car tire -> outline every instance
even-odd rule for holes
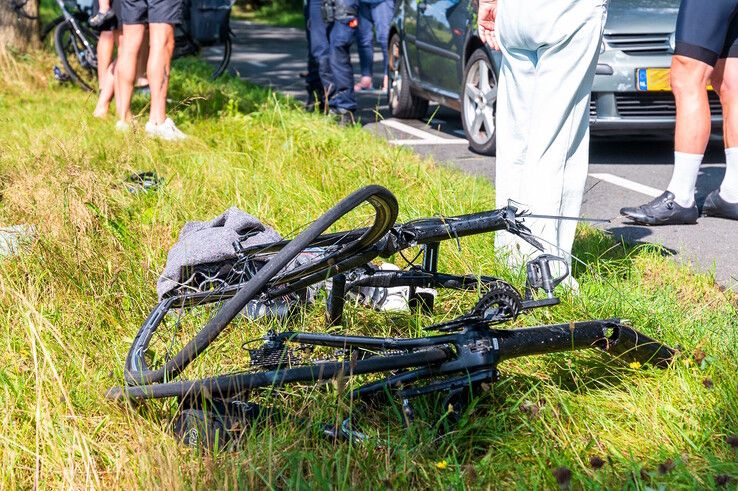
[[[495,74],[493,63],[485,49],[479,47],[472,54],[465,66],[461,94],[461,117],[464,131],[472,151],[485,155],[495,155],[496,149],[496,120],[497,78]]]
[[[403,55],[401,43],[399,34],[395,34],[391,39],[388,47],[389,61],[388,73],[389,77],[387,92],[388,104],[392,117],[403,119],[420,119],[427,113],[429,102],[426,100],[413,94],[409,84],[409,77],[407,67]]]

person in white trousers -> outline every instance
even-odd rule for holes
[[[600,48],[607,9],[607,0],[479,0],[478,26],[481,38],[492,47],[502,51],[497,107],[496,207],[505,207],[510,199],[520,203],[533,214],[577,217],[580,213],[589,161],[589,100]],[[547,253],[562,257],[571,263],[571,253],[577,222],[569,220],[527,219],[527,224],[544,245]],[[496,234],[495,251],[505,255],[512,266],[518,266],[540,253],[529,245],[510,234]],[[570,287],[577,288],[572,277]]]

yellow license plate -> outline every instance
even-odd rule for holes
[[[670,80],[670,68],[638,68],[636,71],[636,86],[639,91],[671,91]],[[713,90],[712,86],[708,85],[707,90]]]
[[[670,68],[638,68],[636,71],[636,84],[639,91],[671,91],[670,80]]]

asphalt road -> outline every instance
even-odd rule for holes
[[[622,221],[618,212],[621,207],[642,204],[661,193],[671,177],[672,143],[667,136],[660,140],[645,137],[639,140],[607,137],[594,137],[591,145],[589,174],[582,212],[583,216],[612,219],[611,223],[598,226],[618,237],[632,243],[655,243],[663,245],[676,260],[690,262],[700,271],[712,272],[720,284],[738,291],[738,222],[702,217],[697,225],[682,226],[642,227]],[[477,155],[470,151],[463,134],[458,112],[432,106],[426,120],[398,120],[389,118],[384,95],[377,92],[359,95],[359,118],[367,130],[384,137],[392,144],[411,146],[418,154],[432,157],[439,163],[494,180],[495,158]],[[306,96],[304,82],[298,75],[305,70],[306,49],[305,32],[299,29],[274,27],[238,22],[231,22],[236,37],[231,67],[244,78],[303,100]],[[725,170],[724,160],[720,139],[710,144],[698,181],[698,204],[713,189],[719,186]],[[380,73],[380,54],[375,53],[375,73]],[[358,70],[358,58],[354,53],[354,68]]]

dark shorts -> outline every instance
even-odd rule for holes
[[[99,30],[100,32],[107,31],[112,31],[122,28],[122,23],[120,22],[121,14],[121,0],[111,0],[110,5],[111,5],[111,9],[115,12],[116,16],[112,19],[101,26]],[[92,7],[92,16],[96,15],[99,11],[99,4],[98,0],[94,0]]]
[[[175,25],[180,24],[182,20],[183,0],[119,0],[121,3],[121,9],[122,13],[121,18],[123,24],[140,24],[161,23]]]
[[[713,67],[719,58],[738,57],[738,0],[682,0],[678,16],[675,38],[675,54],[699,60]]]

